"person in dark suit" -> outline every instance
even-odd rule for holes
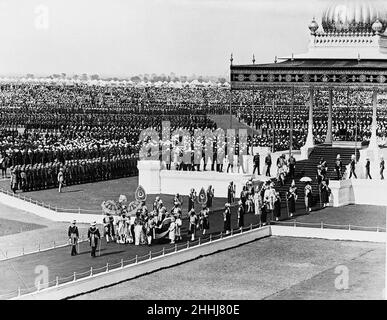
[[[71,246],[71,256],[73,256],[77,255],[77,246],[79,237],[79,233],[78,228],[76,225],[76,220],[74,220],[70,226],[69,225],[68,232],[69,242]]]
[[[265,158],[266,171],[265,175],[269,177],[271,176],[270,171],[271,166],[272,164],[272,160],[270,152],[269,152]]]
[[[340,154],[338,154],[336,158],[335,165],[335,169],[337,177],[337,180],[341,180],[342,178],[342,162],[340,156]]]
[[[357,176],[355,172],[356,162],[355,155],[352,155],[350,165],[350,172],[349,179],[351,179],[352,175],[357,179]]]
[[[368,158],[366,158],[366,166],[365,164],[366,172],[366,179],[372,179],[371,175],[370,174],[370,159]]]
[[[257,174],[260,175],[260,156],[258,152],[257,152],[254,157],[253,160],[254,164],[253,175],[254,175],[256,170],[257,170]]]

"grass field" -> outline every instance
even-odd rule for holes
[[[0,237],[13,234],[20,233],[37,229],[44,228],[47,226],[30,223],[26,223],[19,221],[7,219],[0,218]]]
[[[279,237],[270,237],[236,248],[198,259],[192,262],[150,274],[107,288],[77,297],[76,299],[155,299],[169,300],[192,299],[335,299],[382,299],[385,280],[385,246],[381,244],[324,240]],[[339,276],[335,272],[337,266],[347,267],[349,279],[348,289],[340,290],[335,287],[335,279]]]

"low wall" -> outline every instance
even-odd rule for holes
[[[387,206],[387,180],[380,180],[372,179],[374,180],[358,179],[352,179],[348,180],[336,181],[331,181],[329,186],[330,186],[332,192],[331,197],[331,205],[334,207],[338,207],[353,204],[370,205]]]
[[[351,180],[346,180],[336,181],[332,180],[329,184],[331,191],[330,205],[334,207],[339,207],[355,203],[355,200],[353,192],[352,184]]]
[[[271,228],[271,236],[282,236],[304,238],[315,238],[333,240],[360,241],[368,242],[387,243],[387,236],[386,232],[378,232],[362,231],[354,230],[332,229],[325,229],[302,227],[293,227],[272,225]]]
[[[14,299],[33,300],[54,300],[65,299],[77,295],[88,292],[124,281],[152,272],[192,260],[202,256],[209,255],[224,250],[248,243],[271,235],[271,230],[269,226],[264,228],[248,231],[221,239],[210,242],[197,246],[181,250],[177,252],[157,257],[151,260],[140,262],[140,263],[113,270],[90,277],[81,279],[77,281],[66,283],[55,287],[51,287],[46,289],[16,298]]]

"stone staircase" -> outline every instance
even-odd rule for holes
[[[297,202],[302,207],[304,203],[304,189],[305,183],[299,181],[303,177],[308,177],[312,179],[311,185],[313,192],[313,201],[314,205],[319,205],[319,191],[316,177],[317,171],[317,166],[322,156],[327,163],[328,169],[328,178],[331,180],[336,180],[336,174],[334,168],[337,154],[340,154],[343,165],[343,169],[345,172],[346,167],[349,163],[352,155],[356,153],[354,148],[333,147],[326,145],[317,145],[314,149],[307,160],[298,161],[296,164],[295,177],[295,181],[298,193],[298,198]],[[280,193],[281,199],[285,199],[285,195],[288,191],[291,183],[291,179],[288,179],[283,187],[279,182],[276,182],[275,189]],[[357,150],[357,160],[359,157],[359,150]],[[283,200],[283,206],[286,206],[286,202]],[[276,173],[276,168],[274,166],[275,172],[272,173]]]

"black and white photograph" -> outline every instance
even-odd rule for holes
[[[72,300],[125,301],[134,310],[139,302],[140,319],[247,318],[243,303],[260,300],[293,301],[386,300],[387,184],[385,166],[387,159],[387,0],[0,0],[0,300]],[[115,309],[110,316],[120,316]]]

